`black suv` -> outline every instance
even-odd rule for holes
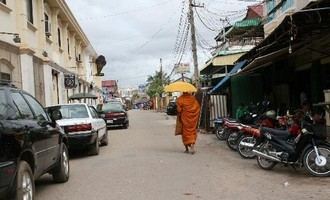
[[[9,199],[13,198],[18,200],[25,199],[34,200],[35,192],[34,180],[42,175],[46,173],[51,173],[55,182],[66,182],[69,178],[69,160],[67,148],[67,138],[62,129],[54,121],[61,118],[61,113],[57,112],[53,112],[48,115],[38,101],[29,94],[6,83],[0,83],[0,199]]]
[[[169,103],[166,110],[167,115],[176,115],[177,113],[177,107],[176,102],[173,101],[169,102]]]

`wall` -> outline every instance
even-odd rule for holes
[[[19,52],[18,48],[7,43],[3,42],[0,41],[0,63],[9,67],[12,69],[11,78],[12,78],[12,82],[16,87],[21,88],[22,88],[21,69],[21,63],[20,59]]]

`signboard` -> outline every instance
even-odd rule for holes
[[[66,89],[71,89],[76,87],[76,80],[75,80],[76,78],[74,74],[64,74],[64,85]]]
[[[175,69],[175,73],[179,74],[188,73],[190,72],[190,64],[188,63],[179,63],[181,64],[176,64]]]

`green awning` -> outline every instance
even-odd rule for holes
[[[95,99],[99,98],[95,95],[88,93],[76,93],[69,97],[69,100],[73,100],[88,99]]]
[[[255,19],[248,19],[236,22],[234,25],[235,28],[245,28],[259,26],[261,23],[261,19],[257,18]]]

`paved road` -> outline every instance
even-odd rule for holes
[[[37,182],[37,200],[148,200],[183,200],[188,199],[221,200],[264,200],[262,199],[273,200],[283,199],[288,200],[305,199],[330,200],[330,179],[309,177],[302,169],[295,173],[294,169],[277,167],[272,171],[264,171],[258,168],[255,160],[242,160],[237,153],[230,151],[224,143],[217,140],[214,135],[199,135],[196,155],[183,154],[184,149],[179,137],[172,135],[175,121],[173,117],[168,117],[164,114],[150,111],[129,111],[131,126],[126,130],[117,129],[109,131],[110,137],[110,145],[102,148],[99,156],[87,156],[83,155],[75,156],[71,161],[71,176],[69,182],[65,184],[52,184],[50,176],[45,176]]]

